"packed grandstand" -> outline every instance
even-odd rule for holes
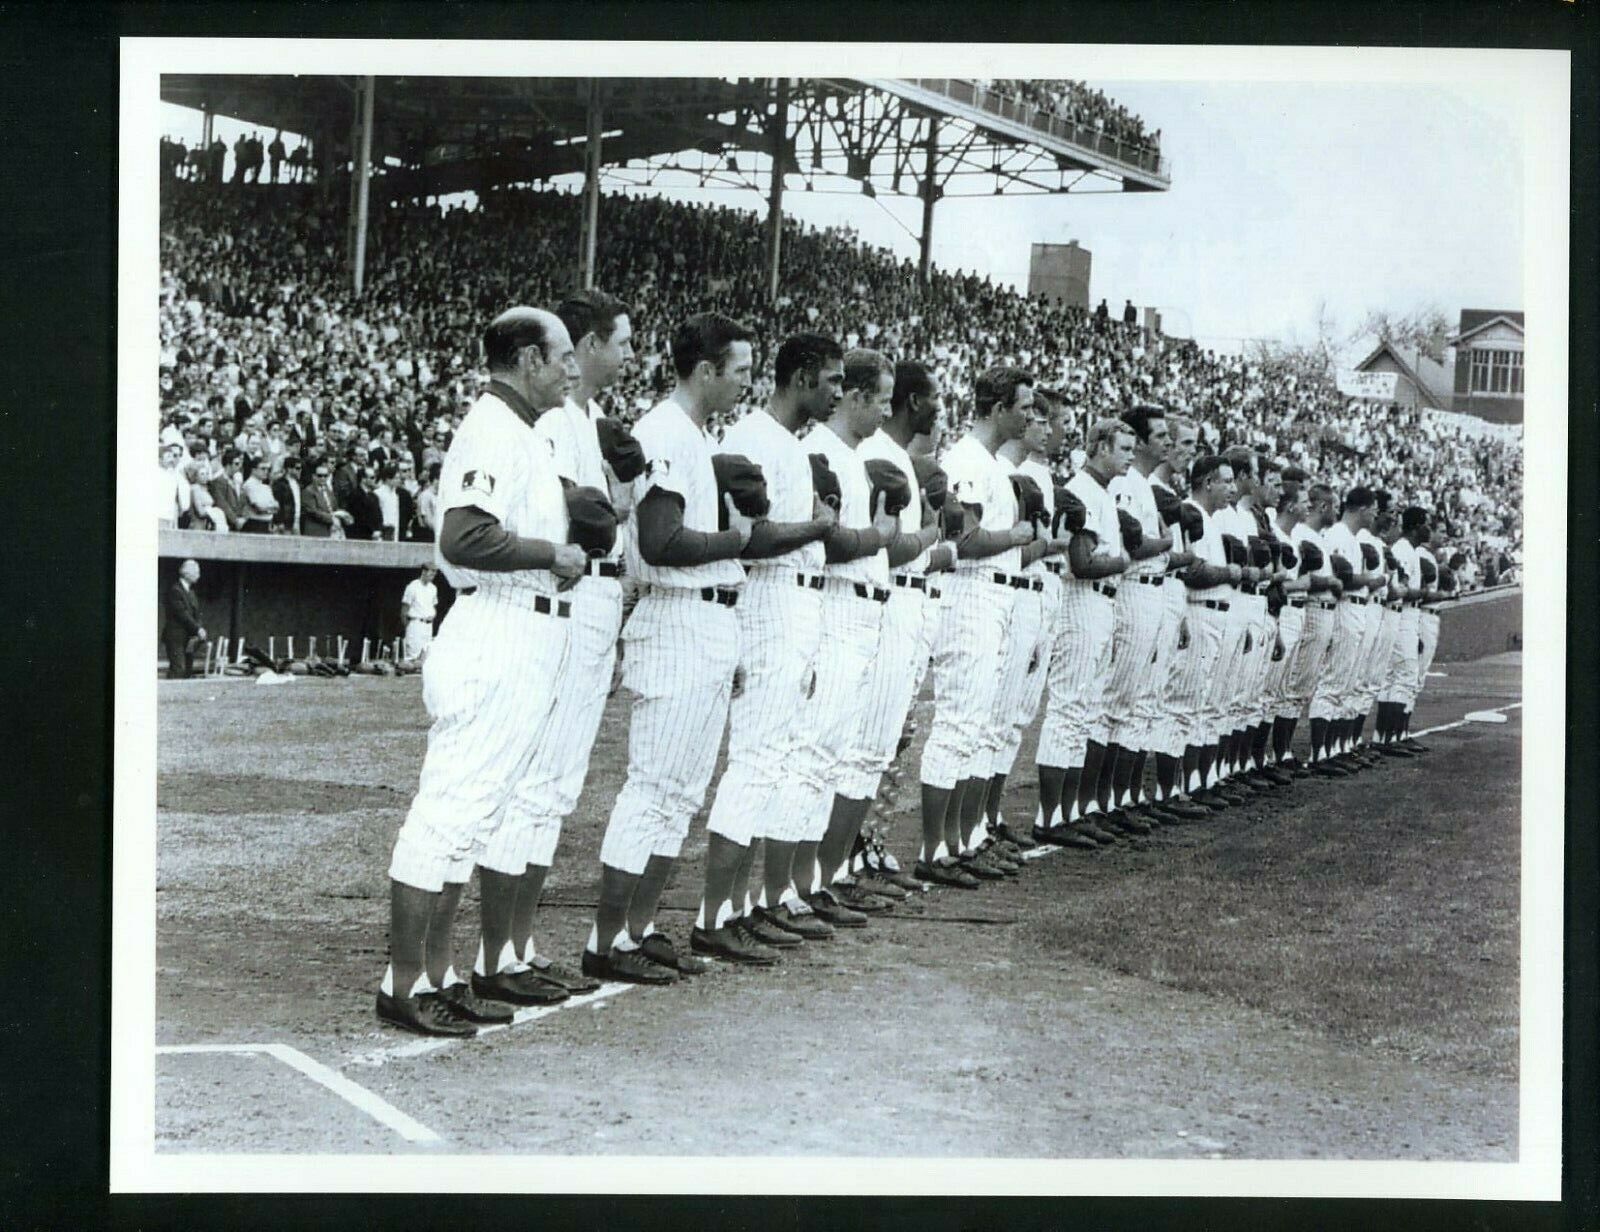
[[[428,474],[482,383],[478,342],[484,321],[511,303],[553,304],[569,286],[581,198],[559,191],[510,189],[484,193],[475,209],[404,206],[374,209],[369,227],[365,294],[354,300],[344,257],[346,201],[308,185],[218,186],[168,178],[162,192],[160,340],[162,523],[199,529],[430,539]],[[631,306],[637,366],[612,393],[611,413],[630,421],[671,387],[668,339],[676,321],[710,308],[747,320],[758,332],[757,379],[737,415],[770,392],[770,356],[785,334],[805,327],[936,367],[956,409],[978,372],[995,363],[1020,363],[1063,394],[1080,422],[1144,401],[1179,408],[1199,421],[1208,447],[1245,443],[1303,467],[1338,489],[1360,482],[1384,491],[1395,506],[1420,504],[1433,512],[1440,543],[1481,584],[1511,577],[1521,557],[1523,468],[1520,430],[1490,430],[1464,416],[1353,401],[1338,394],[1330,377],[1307,376],[1024,295],[977,275],[936,269],[924,288],[913,262],[860,242],[847,230],[784,221],[781,294],[768,302],[762,222],[754,212],[685,204],[659,197],[613,195],[601,201],[596,284],[622,295]],[[404,488],[400,523],[342,516],[338,528],[296,525],[285,484],[291,473],[302,488],[316,480],[321,465],[344,503],[376,490],[387,512]],[[1064,480],[1075,459],[1071,439],[1058,464]]]

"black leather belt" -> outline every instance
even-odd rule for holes
[[[1230,605],[1228,601],[1221,600],[1199,599],[1190,598],[1189,603],[1211,610],[1226,612],[1230,610]]]
[[[1403,601],[1390,601],[1384,603],[1385,608],[1396,612],[1401,611],[1405,605]]]
[[[984,579],[998,585],[1012,587],[1012,575],[1003,572],[995,571],[987,571],[982,574]]]
[[[1042,578],[1017,575],[1012,577],[1010,584],[1014,589],[1042,592],[1043,588]]]
[[[886,588],[876,587],[857,582],[851,584],[854,593],[858,598],[869,599],[878,603],[886,603],[890,597],[890,590]]]
[[[1066,562],[1046,560],[1042,562],[1047,570],[1058,576],[1064,576],[1068,574],[1069,568]]]
[[[1313,600],[1315,606],[1324,610],[1334,610],[1337,606],[1337,600]]]
[[[1304,597],[1290,597],[1287,601],[1289,606],[1296,608],[1304,608],[1307,604],[1307,599]]]
[[[1114,598],[1117,593],[1118,587],[1115,583],[1104,581],[1094,581],[1089,584],[1093,590],[1104,595],[1109,598]]]
[[[1130,577],[1126,575],[1124,580],[1146,585],[1159,586],[1164,585],[1165,575],[1133,575]]]
[[[615,560],[592,560],[588,566],[587,572],[589,576],[615,579],[620,578],[622,572],[620,562]]]
[[[1349,595],[1343,597],[1348,602],[1358,606],[1365,606],[1369,602],[1368,598]]]
[[[808,574],[798,571],[795,575],[796,584],[801,588],[821,591],[825,581],[823,575]]]
[[[1257,584],[1255,583],[1241,581],[1238,585],[1240,593],[1244,595],[1257,595]]]
[[[898,587],[912,589],[926,592],[928,588],[927,577],[920,575],[909,575],[897,574],[892,577],[893,584]]]
[[[734,607],[738,600],[738,591],[732,588],[718,587],[705,587],[692,592],[705,601],[714,602],[721,606]]]

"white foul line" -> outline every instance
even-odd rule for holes
[[[574,997],[551,1006],[528,1007],[518,1010],[509,1024],[480,1026],[475,1036],[421,1038],[356,1056],[347,1064],[375,1068],[393,1061],[424,1055],[472,1039],[477,1039],[563,1011],[596,1003],[632,990],[636,985],[620,982],[605,983],[594,992]]]
[[[265,1054],[275,1057],[305,1075],[412,1142],[439,1142],[440,1136],[378,1096],[291,1046],[275,1043],[260,1044],[215,1044],[156,1047],[156,1054],[187,1054],[210,1053]]]

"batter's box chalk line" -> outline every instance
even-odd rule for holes
[[[411,1142],[432,1143],[441,1141],[440,1136],[382,1098],[291,1046],[275,1043],[158,1046],[155,1050],[158,1055],[213,1054],[267,1055],[276,1058],[327,1089]]]

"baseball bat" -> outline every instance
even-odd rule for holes
[[[364,666],[369,662],[370,638],[363,638],[360,664]]]
[[[287,640],[287,657],[291,660],[295,659],[294,648],[294,639],[291,635]]]
[[[269,636],[268,658],[276,662],[275,647],[275,636]]]

